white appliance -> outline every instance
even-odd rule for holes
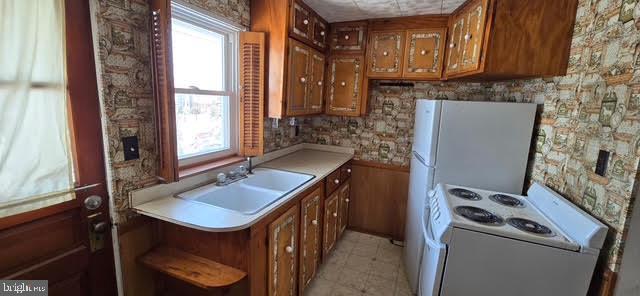
[[[420,99],[416,104],[416,113],[414,129],[413,156],[411,161],[409,197],[406,216],[404,260],[409,283],[413,293],[417,292],[419,269],[424,242],[421,228],[424,205],[429,190],[439,183],[453,183],[511,193],[522,193],[524,180],[536,109],[536,104],[424,100]]]
[[[424,239],[427,245],[424,249],[419,296],[461,296],[465,295],[520,296],[582,296],[586,295],[598,256],[607,232],[607,227],[547,187],[534,183],[528,191],[528,197],[453,185],[438,184],[436,190],[431,192],[429,200],[430,210],[425,211],[423,222]]]

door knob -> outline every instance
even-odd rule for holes
[[[306,82],[306,78],[305,77],[301,77],[300,80],[301,83],[305,83]]]
[[[293,247],[291,246],[287,246],[285,249],[286,252],[288,253],[292,253],[293,251]]]
[[[306,18],[304,21],[303,19],[303,24],[307,25],[309,22]]]
[[[351,173],[353,171],[350,169],[351,168],[347,169],[347,173]]]
[[[322,81],[318,81],[317,84],[318,86],[322,86]]]
[[[426,55],[426,50],[422,49],[424,50],[421,50],[420,54],[422,55]]]
[[[339,179],[335,179],[334,182],[335,184],[339,184],[340,183]]]
[[[324,30],[323,32],[322,30],[320,33],[321,36],[324,36],[325,34]]]
[[[345,35],[344,38],[345,40],[349,40],[350,38],[350,36],[349,35]]]
[[[349,200],[351,199],[347,198],[346,197],[345,202],[349,203],[351,201]]]
[[[455,43],[450,43],[449,47],[452,48],[456,47],[455,46]]]
[[[340,85],[344,87],[345,85],[346,87],[346,83],[347,82],[344,81],[340,82]]]
[[[310,222],[314,225],[318,225],[318,221],[315,219]]]
[[[388,56],[389,55],[388,51],[384,51],[383,54],[384,56]]]
[[[333,217],[337,217],[337,212],[334,212],[333,215]]]
[[[466,34],[464,37],[464,39],[468,41],[469,40],[473,37],[472,36],[471,34]]]
[[[93,232],[98,233],[105,233],[108,227],[108,223],[104,222],[105,221],[102,221],[92,224],[91,229]]]

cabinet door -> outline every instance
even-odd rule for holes
[[[328,24],[318,17],[314,15],[313,20],[313,26],[312,43],[317,46],[321,49],[325,49],[327,46]]]
[[[311,54],[311,49],[302,43],[290,38],[289,41],[289,73],[287,97],[287,115],[290,116],[306,114],[307,112],[307,99],[310,71],[309,66],[309,62]]]
[[[356,116],[360,115],[360,104],[362,97],[363,69],[363,56],[359,55],[338,55],[330,57],[329,68],[329,78],[327,92],[327,104],[326,113],[331,115]]]
[[[350,177],[352,172],[352,165],[350,162],[345,164],[340,168],[340,181],[341,183],[345,183]]]
[[[331,51],[345,51],[364,52],[366,43],[367,23],[365,22],[349,22],[345,23],[332,24],[330,44]]]
[[[462,48],[461,71],[471,71],[476,70],[479,68],[482,43],[485,29],[486,9],[486,0],[479,0],[469,5],[469,7],[463,14],[466,18],[466,23],[463,37],[464,47]]]
[[[338,237],[340,237],[346,228],[347,226],[349,212],[350,194],[350,185],[347,181],[339,190],[339,204],[338,227]]]
[[[311,40],[311,32],[312,27],[311,22],[311,14],[309,9],[303,4],[297,1],[293,1],[293,5],[291,7],[291,31],[293,35],[298,37],[304,40]]]
[[[316,51],[312,51],[310,61],[310,66],[311,76],[310,83],[308,87],[309,94],[308,95],[308,113],[318,113],[322,112],[323,108],[324,80],[325,59],[324,55]]]
[[[376,77],[389,78],[400,77],[402,73],[402,68],[404,45],[405,31],[391,31],[389,32],[372,32],[370,35],[370,42],[368,52],[368,77]]]
[[[338,216],[339,196],[339,192],[337,191],[325,200],[324,214],[323,241],[323,255],[326,257],[334,247],[337,237],[337,229],[338,225],[337,222]]]
[[[467,19],[462,15],[458,15],[453,17],[453,22],[450,29],[451,34],[449,39],[448,50],[447,64],[446,71],[448,74],[455,73],[460,71],[461,49],[464,44],[462,39],[463,35],[464,25]]]
[[[403,77],[412,78],[430,78],[439,79],[442,75],[442,68],[445,50],[444,46],[446,38],[446,28],[438,28],[440,29],[410,30],[407,33],[407,38],[405,50],[405,59],[403,71]]]
[[[301,201],[301,227],[300,231],[301,235],[300,244],[300,283],[299,288],[302,292],[314,276],[319,263],[320,255],[320,242],[321,238],[320,233],[320,215],[321,217],[320,205],[323,195],[321,187],[319,187]]]
[[[296,294],[297,264],[297,258],[296,254],[298,231],[298,207],[294,206],[269,225],[268,260],[269,269],[268,280],[269,296],[275,296],[288,295],[293,296]]]

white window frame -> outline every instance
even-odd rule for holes
[[[238,83],[239,79],[238,56],[238,47],[239,33],[245,29],[227,22],[220,18],[198,10],[178,1],[172,1],[171,6],[171,17],[198,27],[215,32],[224,36],[228,44],[224,47],[225,67],[225,82],[224,86],[225,90],[220,91],[195,89],[189,88],[175,88],[174,93],[225,96],[229,97],[229,120],[225,129],[225,134],[229,136],[225,140],[229,139],[229,148],[224,150],[193,155],[178,160],[179,167],[183,167],[206,162],[237,155],[239,150],[239,107],[238,96],[239,90]]]

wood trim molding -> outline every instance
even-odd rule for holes
[[[352,162],[352,165],[357,166],[361,166],[375,168],[384,169],[403,172],[409,172],[411,167],[407,166],[401,166],[390,164],[386,164],[377,162],[361,160],[355,160],[355,158]]]
[[[203,163],[199,163],[192,165],[183,167],[179,169],[179,179],[182,179],[213,170],[245,161],[245,158],[240,156],[235,155],[233,156],[213,161],[208,161]]]

